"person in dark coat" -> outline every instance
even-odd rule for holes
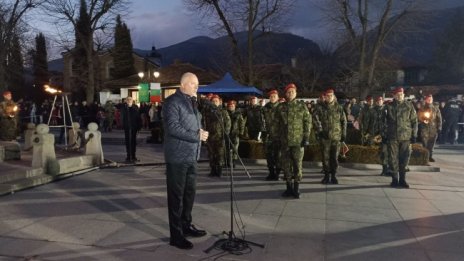
[[[138,161],[136,157],[136,137],[137,133],[141,128],[142,124],[141,123],[141,119],[137,105],[134,104],[132,97],[126,97],[126,104],[122,108],[121,113],[122,123],[125,134],[126,154],[127,152],[126,162],[132,163]]]
[[[189,249],[193,248],[193,244],[185,238],[188,236],[199,237],[206,235],[205,231],[196,228],[192,223],[192,211],[196,190],[197,162],[200,156],[201,142],[208,140],[208,132],[203,130],[201,124],[201,115],[198,110],[197,103],[198,77],[192,73],[185,73],[181,79],[181,85],[179,89],[165,100],[163,107],[162,114],[165,138],[164,141],[164,152],[166,164],[166,174],[169,220],[170,236],[170,245],[174,246],[181,249]]]

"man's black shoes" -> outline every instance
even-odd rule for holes
[[[171,246],[174,246],[180,249],[191,249],[193,248],[193,244],[191,242],[184,238],[180,238],[182,239],[175,240],[171,240],[170,243]]]
[[[183,229],[183,232],[184,236],[198,237],[202,237],[206,235],[207,234],[205,230],[201,230],[197,229],[194,225],[191,225]]]

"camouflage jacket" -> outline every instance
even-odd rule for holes
[[[361,110],[358,120],[359,121],[362,132],[363,135],[367,133],[369,126],[370,116],[370,111],[373,107],[366,104]]]
[[[337,141],[344,140],[346,137],[347,119],[343,107],[334,101],[332,104],[325,103],[320,105],[318,109],[315,112],[314,116],[316,127],[317,132],[325,139],[333,140]]]
[[[234,138],[243,136],[245,127],[245,121],[240,111],[234,110],[236,111],[227,111],[229,115],[231,123],[230,132],[230,136],[232,139]]]
[[[432,104],[425,104],[418,112],[419,130],[420,128],[421,133],[426,132],[432,135],[434,135],[441,131],[442,127],[442,118],[441,113],[437,106],[435,106]]]
[[[369,110],[369,119],[367,125],[367,129],[364,131],[368,134],[372,136],[381,135],[382,133],[382,125],[383,127],[382,121],[384,113],[385,113],[386,107],[385,105],[380,106],[376,105]]]
[[[386,109],[384,113],[383,120],[383,128],[382,126],[383,133],[382,137],[391,140],[396,140],[401,141],[410,140],[412,137],[417,138],[417,129],[418,125],[416,112],[412,104],[408,101],[399,102],[395,99],[392,103],[386,105]]]
[[[276,118],[279,105],[279,103],[278,102],[272,103],[268,102],[264,107],[263,111],[265,124],[264,125],[266,126],[267,138],[272,140],[276,140],[280,139],[279,126],[279,124]]]
[[[216,110],[205,110],[204,119],[205,128],[209,133],[208,140],[220,140],[224,138],[224,132],[229,135],[231,128],[231,120],[227,111],[221,107]]]
[[[283,146],[301,146],[303,142],[309,142],[310,132],[312,125],[312,120],[309,113],[308,109],[305,103],[294,99],[293,101],[285,102],[278,105],[276,113],[280,136]]]

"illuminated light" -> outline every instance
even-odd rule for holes
[[[424,115],[425,118],[430,118],[431,115],[430,112],[425,112]]]
[[[61,93],[62,91],[59,90],[51,87],[48,85],[44,85],[45,91],[50,93],[53,94]]]

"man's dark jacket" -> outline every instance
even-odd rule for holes
[[[167,98],[164,103],[162,112],[165,131],[164,149],[165,159],[167,163],[191,163],[197,161],[200,156],[200,150],[201,146],[199,132],[201,125],[201,115],[199,112],[195,113],[190,97],[177,90],[175,93]]]
[[[121,114],[122,122],[124,131],[125,130],[132,130],[139,131],[141,128],[141,118],[140,116],[138,107],[134,104],[130,107],[126,104],[122,107]]]

